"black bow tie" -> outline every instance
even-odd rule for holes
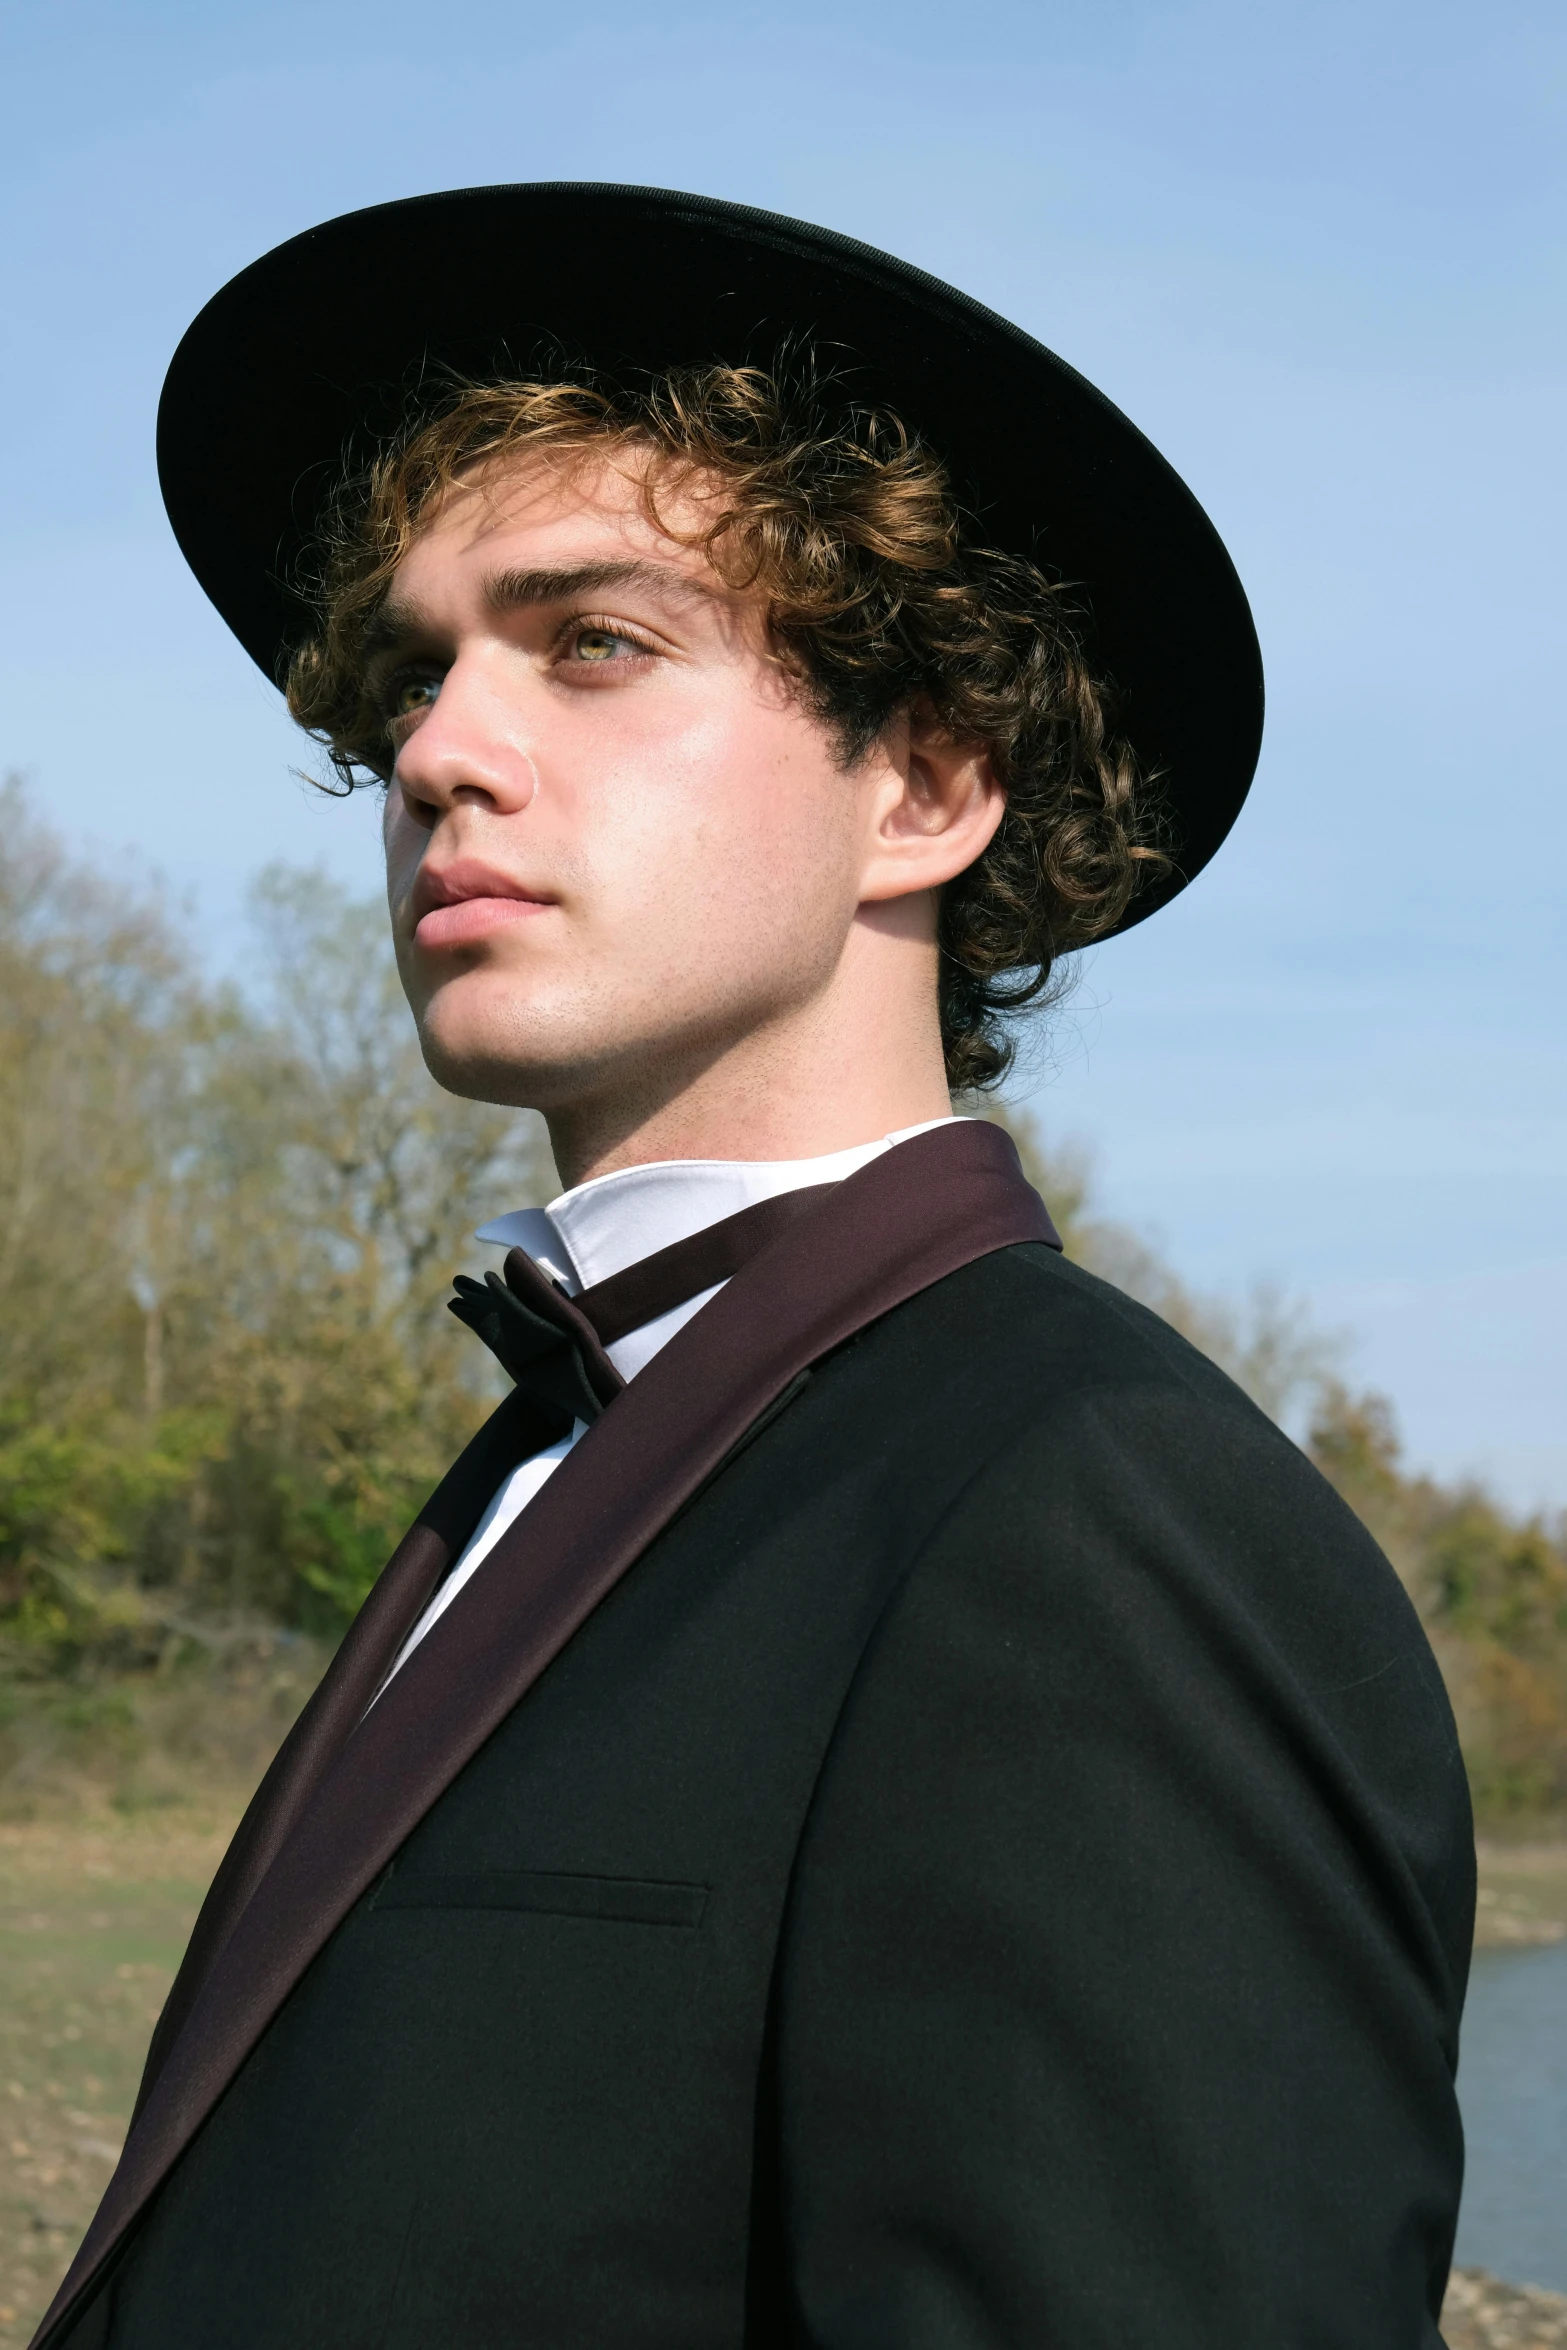
[[[755,1204],[649,1256],[573,1298],[519,1248],[507,1253],[503,1276],[491,1272],[481,1282],[459,1274],[449,1309],[484,1341],[526,1395],[566,1429],[578,1420],[591,1424],[626,1384],[605,1350],[618,1339],[727,1279],[835,1186],[807,1186]]]

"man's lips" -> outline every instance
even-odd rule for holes
[[[553,901],[526,891],[511,878],[467,860],[440,872],[422,871],[414,887],[414,904],[418,917],[413,934],[415,943],[423,949],[436,950],[463,946],[546,911]]]
[[[435,908],[420,919],[413,934],[416,944],[426,950],[460,947],[548,910],[547,900],[480,896]]]

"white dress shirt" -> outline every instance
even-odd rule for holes
[[[798,1188],[842,1180],[890,1148],[951,1119],[938,1119],[896,1132],[877,1141],[819,1157],[776,1162],[686,1161],[659,1162],[614,1172],[567,1191],[546,1208],[515,1211],[480,1227],[477,1239],[505,1248],[520,1247],[574,1295],[646,1257],[760,1201]],[[390,1680],[586,1430],[579,1420],[569,1433],[510,1472],[489,1503],[465,1549],[415,1626],[388,1675]],[[609,1359],[628,1382],[725,1284],[719,1283],[608,1346]]]

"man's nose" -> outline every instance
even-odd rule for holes
[[[391,783],[413,815],[430,818],[458,805],[479,804],[508,815],[527,807],[537,791],[538,779],[521,712],[479,665],[470,668],[460,660],[445,675],[433,705],[396,756]]]

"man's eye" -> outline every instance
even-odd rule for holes
[[[577,629],[569,640],[570,657],[582,662],[604,664],[639,652],[643,649],[628,637],[604,628],[593,627]]]
[[[414,675],[395,680],[387,696],[387,716],[393,721],[417,714],[432,706],[440,691],[440,680],[434,677]]]

